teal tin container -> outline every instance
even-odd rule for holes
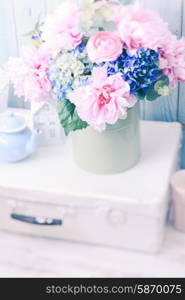
[[[101,133],[97,131],[90,127],[73,133],[73,145],[74,159],[77,165],[81,168],[92,173],[101,174],[111,174],[120,173],[125,171],[131,168],[136,165],[139,160],[140,156],[140,142],[139,119],[139,102],[137,102],[136,105],[128,110],[128,117],[124,120],[120,119],[115,125],[108,125],[106,130]]]

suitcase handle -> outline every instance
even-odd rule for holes
[[[62,225],[62,221],[61,219],[57,219],[41,217],[35,217],[22,215],[20,214],[13,213],[10,215],[12,219],[23,222],[36,225],[49,226],[53,226]]]

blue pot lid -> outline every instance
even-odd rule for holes
[[[26,126],[26,122],[24,117],[18,114],[10,112],[11,113],[6,113],[0,114],[0,133],[11,133],[18,132],[24,130]]]

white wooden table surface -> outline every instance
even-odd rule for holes
[[[0,231],[0,277],[185,277],[185,234],[176,231],[172,228],[168,228],[163,247],[159,254],[148,254],[112,248],[75,243],[58,240],[19,235],[9,233]]]
[[[52,240],[26,236],[16,235],[4,232],[0,232],[0,277],[115,277],[185,277],[185,234],[178,232],[171,228],[168,228],[166,238],[161,252],[154,255],[136,252],[127,251],[116,249],[68,242],[56,240]]]

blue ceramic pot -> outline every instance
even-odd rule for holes
[[[26,126],[26,122],[23,116],[13,113],[5,113],[0,115],[0,160],[8,162],[17,162],[23,160],[29,156],[35,151],[36,145],[36,134],[33,132]]]

